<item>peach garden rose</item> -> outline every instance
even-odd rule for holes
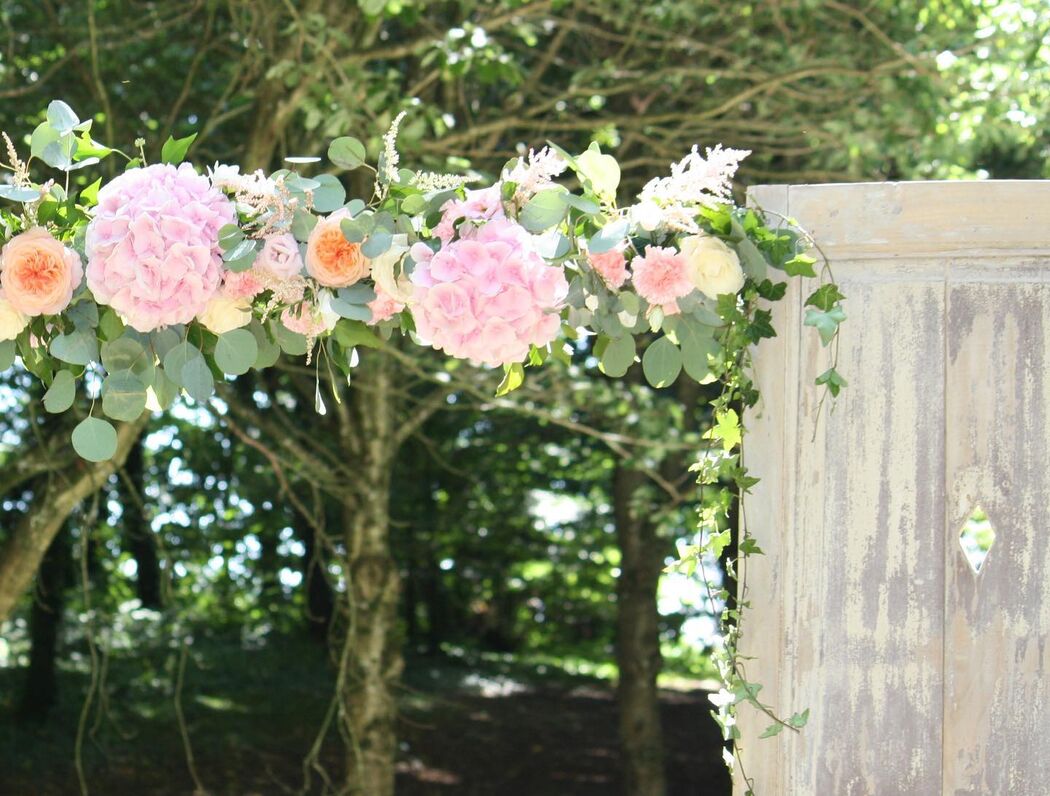
[[[79,255],[59,241],[43,228],[34,227],[13,237],[0,251],[0,283],[7,301],[16,310],[27,316],[51,315],[59,313],[69,305],[74,291],[83,279],[83,269]]]
[[[362,254],[360,245],[347,240],[340,227],[340,221],[351,216],[345,209],[336,211],[327,217],[319,220],[308,238],[306,254],[306,267],[309,274],[322,286],[336,288],[347,287],[370,275],[370,260]]]

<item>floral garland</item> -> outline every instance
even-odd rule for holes
[[[701,512],[701,543],[684,549],[672,568],[691,573],[730,543],[726,519],[730,504],[756,484],[741,461],[742,413],[760,398],[749,374],[752,345],[775,334],[767,304],[784,297],[787,277],[817,277],[809,241],[787,222],[768,226],[761,213],[732,204],[731,181],[746,151],[714,147],[702,155],[696,147],[664,177],[651,180],[631,206],[617,205],[620,165],[595,144],[575,157],[552,145],[509,162],[492,186],[468,189],[465,177],[400,169],[395,137],[403,114],[396,117],[374,168],[366,163],[366,147],[354,137],[336,138],[326,152],[336,170],[373,169],[376,178],[371,200],[349,199],[335,174],[305,175],[296,170],[321,158],[288,158],[290,167],[268,175],[218,163],[203,175],[183,160],[195,136],[165,142],[159,164],[148,165],[140,138],[137,157],[99,143],[68,105],[56,100],[28,139],[30,155],[24,162],[5,134],[7,180],[0,193],[16,207],[0,212],[0,372],[18,357],[47,389],[42,403],[49,413],[72,410],[79,386],[91,399],[91,411],[73,430],[72,447],[88,461],[112,458],[118,441],[111,420],[127,422],[168,407],[181,395],[204,403],[219,380],[274,365],[281,353],[317,359],[350,376],[359,346],[378,346],[395,331],[453,357],[504,369],[500,395],[522,384],[525,366],[540,366],[549,356],[567,363],[573,347],[587,349],[607,376],[622,377],[638,359],[650,385],[665,388],[681,376],[722,385],[709,435],[715,443],[697,465],[699,483],[718,491]],[[805,724],[805,713],[782,720],[757,698],[758,684],[748,682],[736,653],[743,600],[722,614],[724,645],[718,660],[725,688],[715,700],[726,738],[736,741],[735,706],[747,701],[775,719],[767,734]],[[842,296],[825,268],[804,320],[830,345],[843,319]],[[122,175],[89,183],[82,171],[111,156],[127,160]],[[735,572],[742,575],[745,556],[761,552],[743,523]],[[845,383],[833,366],[816,380],[835,396]],[[34,182],[30,169],[39,161],[59,177]],[[572,191],[554,180],[569,171],[578,187]],[[725,589],[710,596],[728,606]]]

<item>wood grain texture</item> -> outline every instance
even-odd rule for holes
[[[1050,384],[1050,224],[1050,187],[1050,183],[991,182],[765,187],[751,192],[756,203],[796,219],[817,237],[847,298],[839,369],[850,382],[832,410],[818,414],[814,377],[828,366],[828,352],[802,322],[805,288],[777,308],[778,338],[757,348],[756,375],[766,400],[749,421],[747,462],[762,482],[747,506],[749,526],[766,552],[749,576],[753,606],[742,643],[768,699],[784,713],[810,708],[810,724],[802,734],[757,741],[767,722],[753,710],[740,710],[746,766],[759,794],[1042,794],[1050,788],[1050,737],[1038,730],[1050,707],[1044,652],[1050,625],[1050,547],[1044,540],[1050,517],[1049,427],[1044,403]],[[987,510],[1000,536],[979,576],[974,576],[961,551],[957,535],[976,502]]]

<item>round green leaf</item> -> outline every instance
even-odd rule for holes
[[[111,459],[116,452],[117,444],[117,436],[115,428],[108,422],[98,418],[88,417],[76,426],[72,434],[72,443],[75,451],[82,458],[91,462],[101,462]]]
[[[710,370],[708,360],[708,356],[718,356],[721,350],[721,346],[715,337],[715,329],[691,320],[684,320],[675,332],[680,344],[684,368],[687,374],[696,381],[702,381],[710,375]]]
[[[74,401],[76,390],[76,382],[72,372],[65,370],[60,370],[55,375],[53,382],[43,398],[43,404],[46,411],[50,413],[60,413],[68,410]]]
[[[271,329],[277,342],[282,350],[287,354],[294,356],[300,356],[306,354],[307,350],[307,340],[304,336],[288,329],[281,323],[276,321],[271,321]]]
[[[214,392],[214,378],[208,366],[203,357],[191,359],[184,365],[181,375],[182,385],[192,399],[200,403],[206,402]]]
[[[255,338],[258,351],[253,367],[257,369],[265,369],[275,364],[279,357],[281,352],[280,346],[272,339],[261,324],[257,321],[253,321],[248,328]]]
[[[86,365],[98,359],[98,349],[97,340],[93,332],[85,332],[77,331],[70,334],[59,335],[52,340],[50,350],[52,355],[65,362],[77,365]]]
[[[5,340],[0,342],[0,372],[5,371],[13,365],[15,360],[17,348],[14,340]]]
[[[182,377],[183,370],[187,363],[193,360],[203,359],[201,352],[187,340],[172,347],[164,357],[163,362],[163,368],[169,378],[179,386],[183,386]]]
[[[321,213],[333,212],[341,207],[345,201],[346,197],[345,189],[336,177],[330,174],[322,174],[315,179],[320,185],[312,191],[314,210]]]
[[[565,200],[566,192],[559,189],[548,189],[536,193],[523,208],[518,219],[519,223],[529,231],[535,233],[543,232],[563,220],[569,207]]]
[[[107,416],[116,420],[129,422],[138,418],[145,409],[147,398],[145,386],[141,380],[128,370],[111,373],[104,379],[102,387],[102,408]]]
[[[173,404],[178,394],[179,388],[162,369],[155,370],[151,386],[157,403],[161,410],[166,410]]]
[[[365,147],[358,139],[344,135],[332,141],[328,150],[328,156],[332,163],[339,167],[350,170],[358,168],[364,163],[366,155]]]
[[[216,345],[214,356],[216,364],[225,373],[232,375],[240,375],[247,372],[253,365],[258,354],[258,345],[255,337],[248,329],[238,328],[219,336]]]
[[[664,336],[650,344],[644,353],[642,359],[643,372],[648,382],[654,387],[658,388],[665,387],[673,383],[681,371],[683,363],[681,351],[671,340]]]
[[[101,357],[102,363],[106,370],[111,373],[123,370],[133,370],[137,373],[143,372],[152,365],[151,358],[141,344],[131,337],[122,337],[116,340],[103,344],[101,348]]]
[[[605,348],[601,358],[601,369],[606,375],[616,378],[622,377],[630,367],[634,360],[636,351],[634,338],[628,334],[622,337],[611,339]]]

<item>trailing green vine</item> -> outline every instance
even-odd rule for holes
[[[761,395],[753,379],[752,354],[756,343],[776,335],[769,305],[784,298],[789,283],[770,278],[768,271],[752,266],[739,296],[720,296],[716,309],[723,323],[718,337],[722,354],[711,361],[712,375],[722,389],[711,402],[712,424],[707,434],[713,443],[692,467],[701,489],[697,543],[679,549],[679,559],[666,569],[688,575],[699,573],[711,606],[721,606],[719,617],[720,642],[713,657],[721,682],[721,690],[710,698],[716,708],[712,712],[730,746],[723,753],[728,769],[744,783],[746,796],[754,795],[755,783],[746,768],[738,723],[738,706],[748,704],[769,721],[760,738],[801,731],[809,720],[808,708],[785,715],[759,697],[763,685],[749,678],[740,648],[746,611],[751,607],[746,570],[750,557],[764,554],[748,525],[745,499],[759,482],[744,462],[746,411],[758,405]],[[769,264],[789,276],[819,279],[819,285],[807,296],[804,324],[816,328],[823,345],[831,350],[831,364],[814,382],[826,389],[818,404],[818,413],[829,393],[834,399],[847,383],[838,370],[838,327],[846,318],[842,305],[844,299],[825,257],[819,275],[814,268],[817,261],[805,251],[820,248],[787,218],[774,229],[765,225],[758,211],[721,208],[704,212],[713,232],[735,236],[734,246],[742,255],[754,247]],[[710,564],[724,559],[727,582],[717,583]],[[737,520],[735,529],[731,523],[735,503]],[[736,595],[729,592],[730,583],[737,583]]]

